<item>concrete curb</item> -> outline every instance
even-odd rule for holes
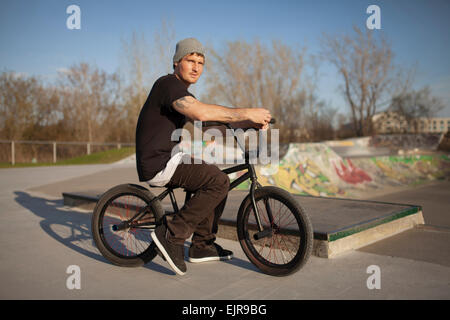
[[[358,249],[402,232],[413,228],[417,225],[423,225],[424,221],[422,211],[418,211],[417,213],[410,215],[385,223],[380,224],[378,225],[333,241],[314,239],[313,254],[316,256],[326,258],[333,258],[349,251]]]

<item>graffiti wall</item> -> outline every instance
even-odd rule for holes
[[[428,181],[439,179],[450,179],[450,159],[449,155],[436,154],[432,155],[392,156],[375,157],[343,158],[334,152],[330,147],[323,143],[308,143],[304,144],[291,144],[285,156],[280,161],[277,173],[272,173],[266,166],[256,166],[258,181],[263,185],[276,185],[294,194],[331,197],[343,197],[362,192],[368,192],[388,186],[413,186]],[[248,180],[237,187],[240,189],[248,189],[249,185]],[[237,178],[240,174],[235,174],[231,179]]]

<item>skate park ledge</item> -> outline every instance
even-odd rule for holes
[[[417,225],[424,224],[424,220],[421,207],[417,206],[412,206],[411,208],[405,209],[393,214],[362,224],[350,226],[341,230],[337,230],[329,233],[314,233],[314,242],[313,255],[325,258],[333,258],[343,253],[363,247],[413,228]]]

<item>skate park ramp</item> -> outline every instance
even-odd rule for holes
[[[294,194],[327,197],[359,197],[376,192],[403,187],[411,187],[435,180],[450,179],[450,155],[443,153],[413,154],[355,157],[344,157],[340,155],[325,143],[301,143],[297,144],[290,144],[275,173],[270,166],[257,166],[258,181],[263,185],[271,185],[278,186]],[[239,185],[240,189],[248,189],[249,182]],[[231,178],[238,178],[238,174]]]

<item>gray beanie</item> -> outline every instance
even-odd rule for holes
[[[185,56],[192,53],[199,53],[205,56],[205,51],[202,45],[197,39],[193,38],[187,38],[180,41],[176,44],[176,48],[175,53],[173,59],[173,63],[177,62]]]

